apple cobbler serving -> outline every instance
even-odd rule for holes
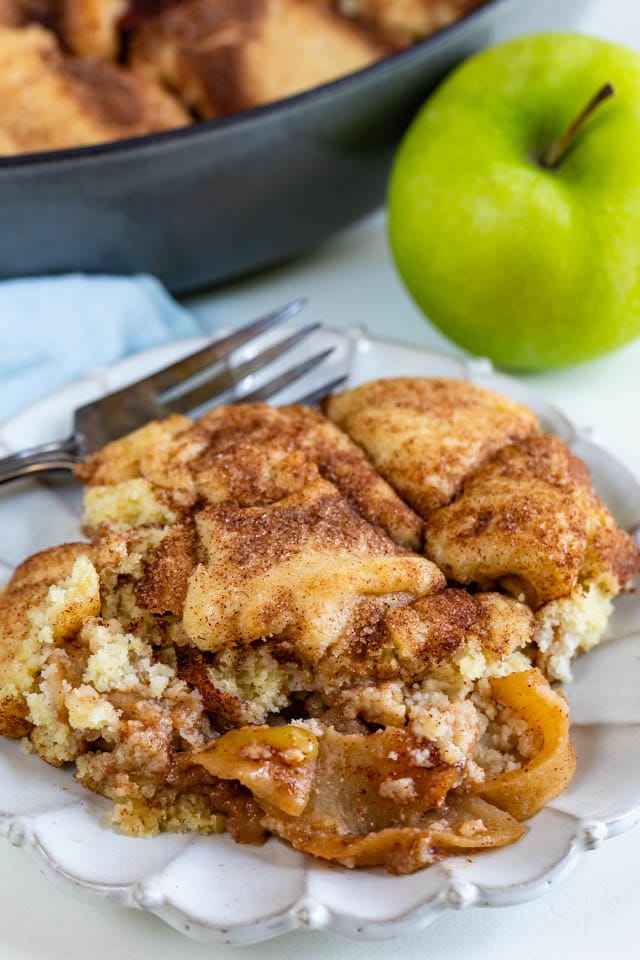
[[[408,873],[449,854],[503,846],[521,838],[525,822],[566,787],[575,769],[567,702],[555,682],[569,678],[571,659],[600,641],[615,595],[630,588],[640,565],[639,551],[593,491],[587,469],[555,436],[544,436],[531,410],[463,380],[397,379],[373,382],[329,398],[323,412],[300,406],[235,405],[215,408],[196,422],[174,415],[109,444],[77,469],[85,488],[83,524],[88,541],[66,544],[32,556],[18,567],[0,600],[0,730],[54,765],[74,764],[77,780],[112,802],[111,821],[132,836],[168,831],[229,832],[240,843],[261,843],[271,833],[306,853],[351,867],[384,865],[392,873]]]
[[[359,70],[431,34],[480,6],[486,0],[0,0],[0,156],[101,143],[170,129],[237,112],[294,95]]]

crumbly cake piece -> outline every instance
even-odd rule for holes
[[[538,433],[540,428],[535,415],[523,405],[465,381],[439,378],[410,378],[406,377],[373,381],[330,397],[326,403],[326,415],[364,449],[378,471],[422,517],[427,518],[433,511],[450,502],[472,470],[510,441],[521,439]]]
[[[53,150],[115,140],[178,127],[190,122],[190,117],[172,97],[152,82],[132,75],[116,66],[96,61],[76,59],[63,54],[53,34],[34,23],[21,29],[0,28],[0,142],[3,155],[43,150]]]
[[[39,555],[18,571],[0,602],[0,610],[14,612],[17,592],[36,585],[42,591],[25,616],[26,634],[10,651],[4,665],[0,698],[27,705],[23,730],[1,725],[4,735],[27,734],[30,747],[54,765],[75,761],[78,781],[114,801],[112,821],[133,836],[167,830],[217,832],[224,824],[240,841],[259,842],[266,827],[305,850],[332,857],[330,839],[318,826],[318,816],[328,802],[323,767],[318,770],[317,800],[293,826],[270,801],[282,778],[271,769],[261,793],[258,778],[245,776],[242,764],[264,761],[259,724],[250,727],[242,755],[235,758],[233,770],[203,766],[198,760],[217,738],[198,688],[178,677],[174,647],[152,642],[142,622],[130,633],[117,618],[108,618],[114,565],[132,571],[113,544],[72,544]],[[364,757],[378,772],[369,782],[371,819],[365,832],[379,834],[378,842],[366,841],[367,854],[344,838],[335,856],[347,863],[379,862],[402,872],[431,862],[443,844],[432,839],[434,814],[422,816],[464,784],[477,788],[486,779],[477,761],[487,754],[489,776],[495,776],[497,757],[509,773],[525,769],[536,755],[537,741],[525,736],[529,724],[519,716],[495,718],[499,708],[485,682],[484,699],[474,706],[466,694],[477,686],[469,650],[506,654],[529,637],[528,629],[517,639],[490,617],[480,601],[471,601],[474,613],[458,620],[459,646],[468,648],[451,675],[400,685],[397,698],[404,707],[404,716],[384,715],[384,687],[373,678],[349,699],[334,697],[333,713],[360,719],[358,733],[339,734],[339,722],[321,707],[320,718],[299,724],[325,737],[327,767],[362,773]],[[487,845],[513,841],[523,832],[507,812],[500,821],[505,834],[491,835],[491,820],[500,814],[488,804],[479,828]],[[420,611],[432,624],[431,646],[442,651],[452,644],[450,619]],[[386,822],[426,835],[418,850],[404,844],[402,860],[398,860],[396,833],[386,834]],[[521,667],[499,655],[487,677],[513,673]],[[384,720],[384,734],[370,742],[365,722],[377,724]],[[285,752],[288,769],[297,765],[300,753],[295,744]],[[344,807],[340,835],[349,830],[355,812]],[[446,806],[447,830],[459,800],[451,799]],[[463,832],[456,841],[464,850],[473,845]],[[518,606],[514,601],[496,597],[499,604]],[[11,625],[1,645],[6,650]],[[251,786],[252,797],[237,782]],[[458,826],[471,822],[468,813]]]
[[[247,645],[228,644],[217,652],[207,652],[187,644],[177,650],[178,673],[199,689],[205,708],[215,716],[219,729],[267,721],[269,716],[296,706],[311,693],[314,716],[330,715],[336,719],[386,725],[405,724],[413,687],[429,680],[445,695],[465,699],[480,679],[530,667],[523,650],[532,640],[533,617],[525,606],[498,594],[479,594],[473,597],[461,590],[444,590],[412,601],[409,594],[358,599],[334,642],[310,658],[308,651],[286,635],[257,640]]]
[[[246,706],[247,698],[233,690],[228,675],[246,669],[249,658],[255,670],[267,654],[235,653],[229,666],[229,649],[260,643],[264,637],[278,637],[278,660],[282,662],[286,643],[296,664],[282,691],[277,684],[268,700],[291,696],[302,669],[317,663],[332,645],[362,619],[365,597],[368,617],[444,587],[444,578],[432,563],[401,546],[407,537],[418,546],[420,522],[375,472],[360,450],[316,411],[299,407],[270,408],[263,404],[216,408],[195,424],[178,417],[148,427],[110,445],[87,462],[78,472],[89,484],[85,499],[87,529],[170,525],[170,529],[144,565],[144,573],[136,583],[132,609],[180,616],[181,646],[211,653],[224,652],[221,662],[209,665],[208,702],[223,716],[247,716],[263,707]],[[183,675],[203,677],[202,658],[181,654]]]
[[[94,615],[97,611],[96,596],[97,583],[91,583],[91,575],[81,583],[69,584],[67,588],[60,588],[49,598],[49,588],[66,581],[76,560],[86,555],[87,546],[68,544],[31,557],[17,569],[6,590],[0,596],[0,728],[6,736],[25,736],[30,730],[29,712],[26,697],[32,691],[42,663],[43,643],[54,639],[52,631],[42,631],[39,624],[33,621],[33,611],[45,604],[51,616],[56,616],[59,631],[68,628],[72,632],[80,628],[84,616]]]
[[[213,652],[232,642],[249,644],[261,638],[274,635],[291,639],[302,657],[315,663],[348,627],[362,597],[392,597],[396,595],[423,596],[445,585],[441,572],[431,562],[396,546],[382,531],[363,519],[329,482],[320,478],[269,506],[237,507],[231,504],[201,509],[195,521],[206,561],[198,565],[190,577],[183,612],[184,630],[191,644]]]
[[[36,22],[57,33],[67,51],[82,57],[114,61],[118,59],[121,48],[121,35],[120,26],[124,18],[136,4],[130,0],[0,0],[0,27],[22,27]]]
[[[215,407],[195,425],[187,418],[176,416],[154,423],[104,448],[78,469],[77,476],[89,486],[85,508],[89,524],[99,523],[100,509],[93,518],[94,505],[117,494],[117,484],[142,479],[148,486],[139,485],[139,491],[153,487],[167,509],[180,511],[200,500],[214,506],[229,502],[244,506],[268,505],[303,487],[318,473],[341,493],[367,521],[383,528],[394,541],[405,547],[419,548],[422,534],[422,521],[378,474],[361,450],[317,411],[296,405],[274,408],[262,403]],[[113,509],[122,516],[122,508],[116,503]],[[157,510],[147,501],[146,510]]]
[[[336,0],[337,9],[347,17],[351,17],[374,29],[398,47],[404,47],[448,26],[484,4],[485,0]]]
[[[121,35],[120,24],[131,8],[131,0],[57,0],[57,18],[56,25],[67,47],[77,56],[113,61],[117,59],[121,50]]]
[[[631,588],[634,575],[640,571],[640,552],[630,536],[619,529],[608,510],[592,489],[589,471],[557,437],[539,435],[539,425],[531,410],[463,381],[399,378],[376,381],[331,397],[326,405],[328,415],[366,451],[379,471],[425,519],[425,552],[454,583],[507,590],[536,610],[535,642],[539,650],[538,662],[551,679],[570,680],[570,662],[575,655],[596,645],[603,635],[615,595]]]
[[[305,0],[0,0],[0,28],[47,28],[51,35],[37,42],[35,33],[18,41],[0,36],[0,104],[4,118],[0,125],[0,155],[78,147],[182,126],[195,118],[207,119],[243,110],[302,92],[365,67],[466,14],[482,0]],[[54,36],[60,41],[65,57],[52,62]]]
[[[431,515],[425,529],[426,552],[453,581],[466,584],[496,583],[520,597],[536,611],[537,627],[534,637],[540,651],[540,663],[552,679],[570,679],[570,660],[577,651],[591,648],[600,640],[611,610],[611,599],[632,586],[634,576],[640,572],[640,554],[631,536],[619,529],[604,503],[592,490],[588,468],[555,436],[534,437],[506,446],[468,477],[461,494],[452,503]]]
[[[638,551],[630,536],[618,528],[605,505],[592,490],[588,468],[556,437],[547,435],[508,445],[469,476],[460,495],[451,504],[432,514],[426,526],[425,541],[428,552],[449,578],[461,583],[498,581],[524,595],[533,608],[569,594],[580,584],[597,583],[614,594],[629,587],[638,566]]]
[[[109,603],[100,598],[110,580],[108,562],[114,552],[78,542],[47,550],[30,558],[17,569],[0,600],[0,731],[8,737],[28,736],[28,745],[55,767],[75,760],[78,781],[114,801],[113,822],[132,835],[155,833],[162,829],[219,832],[227,815],[236,834],[251,842],[263,837],[255,807],[248,793],[192,769],[190,752],[210,741],[213,732],[197,691],[177,677],[173,650],[155,648],[139,634],[127,633],[118,620],[101,617]]]
[[[301,0],[187,0],[143,22],[131,34],[130,65],[137,73],[163,83],[173,91],[177,91],[188,108],[203,118],[211,118],[243,110],[296,94],[363,68],[388,54],[390,48],[374,36],[322,5]]]

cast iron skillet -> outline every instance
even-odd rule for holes
[[[381,204],[395,146],[414,112],[445,73],[471,53],[499,39],[536,29],[564,28],[573,24],[589,0],[490,0],[484,7],[417,45],[350,76],[289,99],[229,117],[170,132],[105,145],[0,159],[0,278],[74,271],[119,273],[148,272],[156,275],[174,292],[184,292],[249,272],[306,250]]]

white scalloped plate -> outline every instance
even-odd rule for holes
[[[239,847],[227,837],[164,836],[137,840],[115,833],[105,822],[106,803],[76,785],[69,771],[55,770],[22,750],[19,744],[0,738],[0,833],[32,855],[51,877],[79,895],[152,912],[187,935],[200,940],[240,944],[264,940],[297,927],[323,928],[354,937],[385,938],[422,929],[447,908],[509,905],[537,897],[573,867],[580,855],[640,821],[640,596],[630,595],[620,601],[611,622],[609,642],[577,663],[574,682],[569,688],[578,761],[577,773],[568,790],[529,823],[528,835],[515,846],[466,858],[452,858],[412,876],[393,878],[380,870],[350,871],[307,858],[272,838],[263,848]],[[435,375],[462,378],[499,390],[531,405],[548,429],[560,435],[591,467],[596,485],[623,526],[640,525],[640,488],[628,471],[549,405],[515,381],[493,372],[487,361],[467,361],[389,342],[370,340],[357,330],[347,335],[324,332],[318,336],[339,348],[329,366],[348,365],[351,385],[384,375]],[[0,583],[27,554],[78,536],[80,490],[68,481],[52,480],[40,483],[24,482],[0,494]],[[192,350],[198,341],[183,341],[96,371],[4,425],[0,432],[0,447],[8,451],[67,433],[72,409],[100,394],[119,387]]]

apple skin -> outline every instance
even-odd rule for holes
[[[448,77],[420,111],[399,148],[391,178],[388,201],[391,247],[400,273],[419,307],[447,336],[469,350],[512,369],[535,370],[589,360],[620,346],[640,333],[640,54],[587,36],[555,33],[527,36],[498,45],[470,59]],[[596,109],[557,168],[547,171],[538,161],[545,147],[559,137],[606,81],[614,85],[617,94]]]

